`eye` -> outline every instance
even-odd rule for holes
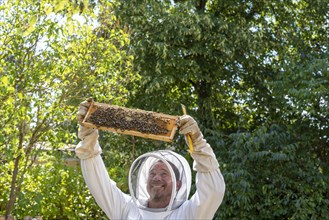
[[[168,173],[167,172],[163,172],[162,171],[161,176],[164,177],[168,176]]]

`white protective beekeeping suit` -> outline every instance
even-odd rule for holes
[[[129,177],[129,185],[130,195],[123,193],[110,178],[101,157],[101,149],[98,142],[98,130],[86,128],[80,125],[79,136],[81,140],[76,149],[76,154],[81,160],[81,166],[83,175],[86,183],[97,203],[111,220],[120,219],[212,219],[223,198],[225,189],[225,184],[222,176],[220,172],[217,160],[212,150],[203,137],[194,119],[189,116],[183,116],[181,119],[182,126],[179,133],[186,134],[190,134],[193,142],[194,149],[191,155],[194,160],[193,170],[197,171],[196,176],[196,191],[192,197],[188,200],[191,184],[191,171],[188,162],[180,155],[172,151],[164,150],[152,152],[142,155],[135,160],[130,168]],[[147,183],[147,176],[151,166],[157,161],[161,161],[166,164],[171,174],[172,182],[175,182],[177,178],[182,182],[181,187],[177,190],[175,186],[172,188],[171,199],[168,206],[164,208],[147,208],[147,201],[149,197],[146,187]],[[80,105],[78,117],[83,117],[88,106],[85,102]],[[174,171],[170,161],[178,170],[178,174]]]

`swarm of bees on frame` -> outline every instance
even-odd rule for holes
[[[169,119],[162,118],[158,116],[151,112],[144,112],[136,111],[128,109],[110,107],[106,107],[100,106],[90,116],[87,120],[87,122],[90,122],[99,127],[107,127],[117,129],[122,131],[129,130],[137,131],[141,133],[159,135],[166,134],[170,131],[166,128],[169,122]]]

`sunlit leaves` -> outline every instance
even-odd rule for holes
[[[25,37],[32,33],[35,29],[35,25],[37,21],[37,18],[35,14],[34,16],[32,16],[28,22],[28,28],[24,31],[23,36],[24,37]]]
[[[68,2],[67,0],[57,0],[53,3],[55,3],[55,7],[54,8],[55,12],[57,12],[63,10]]]
[[[128,91],[126,85],[139,77],[135,74],[131,74],[131,61],[132,57],[122,50],[128,43],[127,36],[124,32],[119,30],[111,35],[111,39],[103,39],[99,41],[95,29],[98,24],[93,10],[87,5],[81,7],[70,1],[59,1],[43,1],[33,4],[29,1],[6,1],[5,7],[0,28],[1,64],[0,92],[1,102],[1,134],[0,138],[1,160],[5,164],[15,161],[14,166],[8,174],[11,179],[12,188],[1,191],[0,197],[8,204],[12,211],[19,210],[12,207],[16,200],[15,196],[21,195],[22,208],[19,212],[28,211],[27,205],[29,198],[25,197],[26,189],[24,183],[24,177],[30,175],[28,168],[34,162],[28,158],[34,158],[40,154],[39,143],[46,143],[55,149],[69,143],[76,143],[76,121],[75,116],[79,103],[88,97],[93,97],[100,101],[112,101],[123,105],[127,100]],[[66,181],[63,185],[70,185],[67,172],[60,170],[60,178]],[[72,205],[64,210],[67,218],[76,219],[76,214],[71,215]],[[63,186],[60,196],[64,196],[70,192]],[[36,201],[42,201],[40,194],[29,199]],[[6,204],[2,203],[1,210],[5,210]],[[13,196],[9,197],[8,191],[11,191]],[[56,207],[56,202],[49,207]],[[69,201],[74,200],[73,194]],[[86,1],[80,3],[86,5]],[[36,187],[33,183],[30,187]]]

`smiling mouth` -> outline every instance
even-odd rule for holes
[[[165,188],[164,187],[164,185],[153,185],[152,188],[157,190]]]

